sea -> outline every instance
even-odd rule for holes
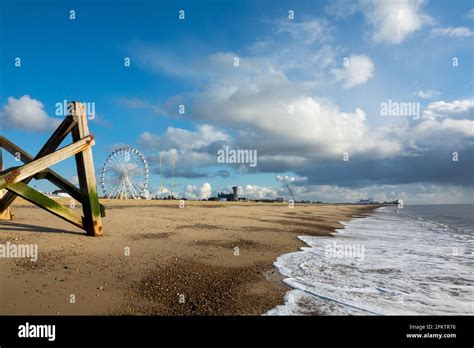
[[[330,237],[299,236],[306,245],[297,252],[281,255],[274,264],[285,277],[284,281],[292,289],[285,295],[285,303],[269,311],[266,315],[474,315],[474,309],[474,204],[460,205],[436,205],[388,206],[378,208],[366,217],[352,219]]]

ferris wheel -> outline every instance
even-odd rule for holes
[[[102,189],[105,197],[115,199],[134,199],[145,198],[148,193],[148,184],[149,172],[147,160],[143,154],[134,148],[127,147],[115,150],[107,158],[102,169],[101,178]]]

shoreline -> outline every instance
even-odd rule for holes
[[[436,209],[424,206],[410,206],[403,210],[396,207],[381,207],[376,209],[364,219],[352,219],[344,223],[345,227],[337,231],[331,239],[315,237],[298,237],[308,245],[298,251],[280,256],[274,264],[284,276],[284,281],[291,289],[285,298],[285,303],[271,310],[267,315],[320,315],[324,316],[393,315],[469,315],[471,275],[469,260],[462,256],[467,254],[464,242],[472,236],[472,204],[463,210],[449,206],[443,206]],[[439,268],[447,271],[449,278],[439,277]]]
[[[301,315],[322,315],[318,312],[296,313],[291,312],[289,313],[279,314],[275,314],[282,310],[288,306],[288,301],[295,301],[295,299],[289,300],[288,296],[289,297],[293,291],[297,291],[307,293],[306,291],[295,286],[292,286],[283,280],[291,278],[291,277],[285,275],[278,269],[278,265],[274,267],[281,276],[281,282],[285,284],[289,289],[285,295],[283,303],[276,306],[270,310],[271,314],[263,313],[262,315]],[[348,222],[352,221],[354,219],[364,218],[370,215],[370,213],[382,207],[379,206],[372,209],[369,213],[352,217],[352,218],[346,221],[341,221],[343,227],[338,229],[333,232],[336,233],[340,230],[345,229]],[[292,254],[302,253],[304,252],[301,247],[300,249],[284,254],[280,255],[274,263],[278,262],[279,259],[286,257],[290,257]],[[304,240],[305,236],[310,238],[313,236],[301,235],[296,238],[301,241],[304,245],[303,247],[310,248],[314,247]],[[333,234],[334,238],[337,236]]]
[[[77,315],[87,314],[110,315],[260,315],[284,303],[285,294],[292,289],[282,282],[283,277],[273,264],[279,256],[299,250],[305,244],[297,236],[327,236],[344,226],[341,222],[365,216],[379,206],[345,205],[310,205],[296,204],[294,209],[289,209],[287,205],[246,202],[197,202],[187,201],[185,209],[178,209],[176,201],[101,201],[107,208],[107,216],[104,220],[105,237],[92,238],[81,235],[78,229],[39,209],[21,201],[14,206],[15,221],[0,221],[0,243],[39,244],[39,259],[37,263],[16,259],[0,259],[0,314]],[[127,247],[130,255],[124,254]],[[71,303],[72,294],[76,302]]]

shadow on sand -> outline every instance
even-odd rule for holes
[[[33,225],[12,222],[0,221],[0,231],[5,230],[3,231],[8,231],[31,232],[37,232],[56,233],[60,233],[78,235],[85,234],[84,232],[78,231],[73,231],[69,230],[52,228],[48,227]]]

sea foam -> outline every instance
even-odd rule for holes
[[[472,229],[456,229],[442,223],[438,223],[422,218],[408,209],[403,211],[393,207],[385,207],[376,210],[371,216],[351,220],[332,237],[312,237],[304,236],[298,237],[308,245],[297,252],[286,254],[279,257],[274,264],[285,277],[284,282],[294,289],[286,294],[284,305],[278,306],[265,314],[272,315],[309,315],[314,314],[329,315],[443,315],[474,314],[473,305]],[[342,254],[342,257],[335,257],[333,253],[328,253],[328,245],[334,245],[334,241],[338,245],[362,245],[364,253],[363,258],[357,258]]]

